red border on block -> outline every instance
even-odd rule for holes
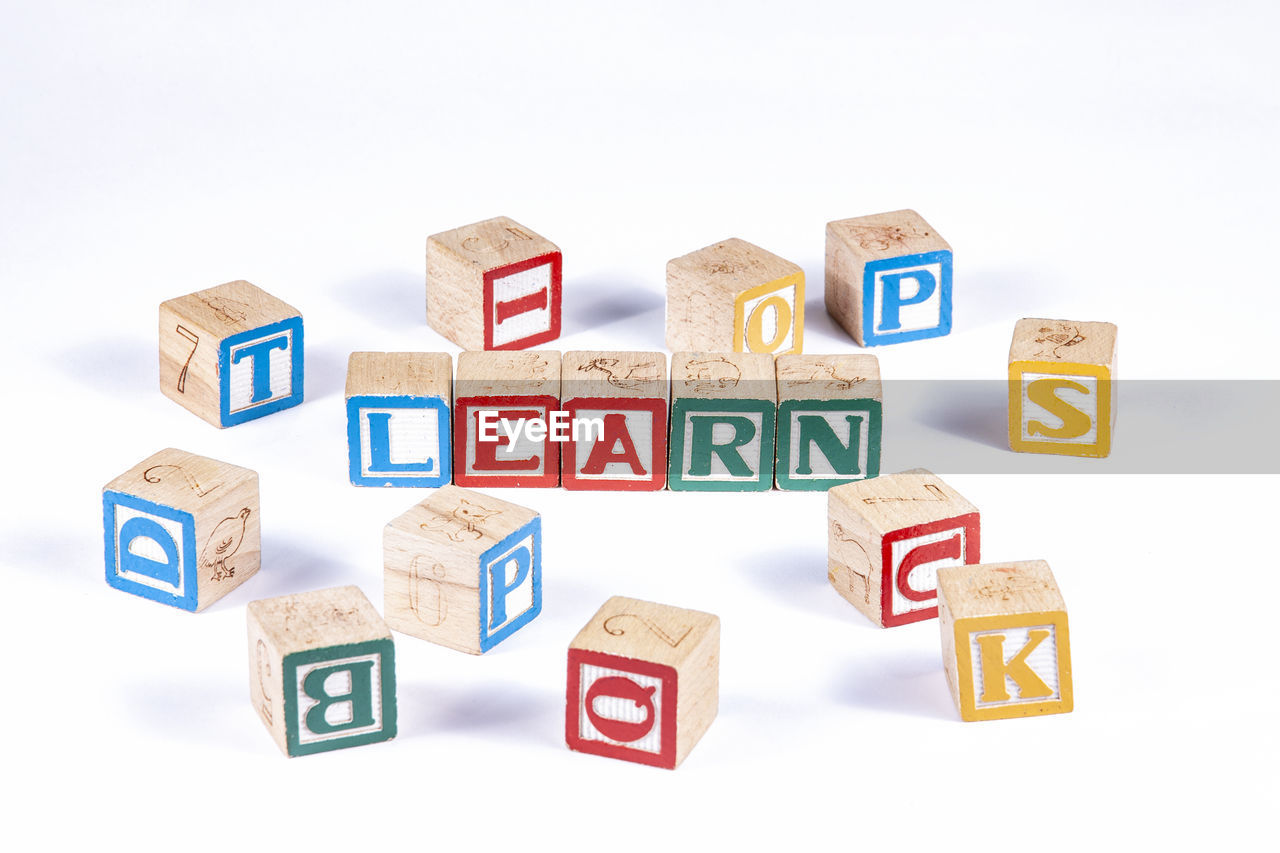
[[[559,399],[549,395],[509,395],[505,396],[474,396],[458,398],[455,402],[453,416],[453,482],[461,486],[523,487],[557,487],[560,482],[560,444],[546,439],[542,444],[542,471],[525,473],[468,473],[466,463],[467,441],[473,421],[469,417],[470,411],[477,407],[500,409],[545,408],[549,419],[551,413],[559,409]]]
[[[601,491],[608,490],[662,490],[666,484],[667,464],[667,400],[656,398],[601,398],[579,397],[564,403],[564,409],[575,419],[580,409],[595,409],[607,411],[650,411],[653,416],[652,447],[652,471],[649,479],[643,480],[590,478],[581,480],[576,475],[577,442],[572,439],[564,444],[561,454],[562,463],[561,482],[565,489]]]
[[[557,251],[488,270],[483,273],[484,350],[520,350],[558,339],[561,330],[562,268],[562,254]],[[546,264],[549,258],[551,266],[551,275],[549,299],[550,327],[547,331],[541,332],[497,346],[493,344],[494,329],[493,318],[494,313],[493,292],[495,280]]]
[[[893,614],[892,609],[892,596],[893,586],[896,582],[892,564],[892,544],[902,540],[944,531],[962,529],[966,530],[964,564],[975,564],[980,562],[980,513],[969,513],[888,532],[882,540],[881,619],[884,627],[894,627],[934,618],[938,615],[937,605],[901,614]],[[933,596],[936,601],[936,587]]]
[[[652,662],[581,649],[570,648],[568,652],[568,668],[566,698],[566,743],[572,750],[674,770],[676,764],[676,714],[678,695],[678,676],[674,668]],[[659,710],[658,723],[661,727],[660,738],[660,752],[656,753],[591,739],[583,739],[580,732],[581,668],[583,664],[595,665],[660,679],[662,683],[662,706]]]

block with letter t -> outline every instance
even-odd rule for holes
[[[561,356],[558,351],[530,350],[518,352],[463,351],[459,354],[454,390],[454,483],[468,487],[555,487],[560,483],[560,443],[552,433],[560,400]]]
[[[870,354],[851,355],[784,355],[777,358],[778,421],[776,479],[778,488],[785,490],[826,490],[840,484],[879,476],[882,432],[882,390],[878,359]]]
[[[401,353],[355,352],[349,356],[345,395],[346,400],[349,478],[357,486],[435,487],[451,482],[451,402],[452,362],[448,353]]]
[[[658,352],[574,351],[563,354],[561,390],[562,404],[571,421],[571,437],[562,447],[562,484],[569,490],[661,490],[666,483],[667,453],[668,380],[665,355]]]
[[[235,281],[163,302],[159,310],[160,383],[163,394],[217,427],[229,427],[297,405],[304,399],[303,319],[296,309],[246,281]]]
[[[933,473],[919,469],[842,485],[828,491],[828,578],[837,592],[880,627],[891,627],[933,618],[938,614],[936,573],[940,567],[978,563],[980,556],[980,517],[976,508]]]
[[[247,611],[250,699],[256,711],[285,755],[293,757],[389,740],[397,734],[397,716],[394,644],[389,629],[360,589],[352,585],[249,602]]]

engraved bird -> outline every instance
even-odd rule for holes
[[[214,569],[210,581],[217,581],[234,576],[234,566],[228,566],[226,561],[237,552],[244,539],[247,520],[251,513],[250,508],[243,508],[236,516],[228,517],[217,524],[200,554],[200,564],[202,568]]]

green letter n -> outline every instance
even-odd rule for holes
[[[811,451],[814,444],[838,475],[851,476],[861,473],[859,463],[861,444],[860,424],[864,415],[844,415],[849,427],[849,439],[847,447],[840,439],[827,419],[820,415],[802,415],[797,416],[799,437],[798,444],[798,456],[795,473],[799,475],[812,475]]]

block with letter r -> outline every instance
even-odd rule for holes
[[[450,414],[452,362],[447,353],[396,353],[354,352],[349,358],[346,388],[349,476],[354,486],[436,487],[451,482]]]
[[[837,485],[879,476],[883,425],[882,392],[878,359],[872,354],[851,355],[779,355],[776,366],[778,400],[776,458],[776,482],[779,489],[825,491]]]
[[[671,490],[750,491],[768,490],[773,487],[777,384],[772,356],[762,353],[676,353],[672,356],[671,387],[672,396],[668,484]]]
[[[454,483],[468,487],[554,487],[560,484],[560,444],[549,431],[538,433],[534,427],[555,426],[552,419],[559,408],[561,357],[558,351],[530,350],[518,352],[466,351],[459,353],[454,392],[453,425]]]

